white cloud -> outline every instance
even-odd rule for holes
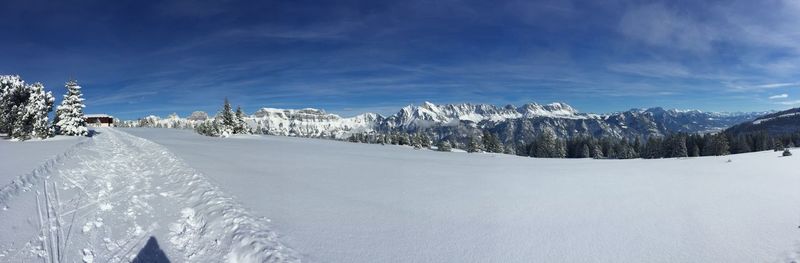
[[[674,63],[656,62],[647,62],[643,63],[631,63],[623,64],[621,63],[608,65],[607,68],[612,71],[623,73],[632,74],[650,77],[689,77],[690,73],[688,69],[682,65]]]
[[[755,86],[755,87],[760,88],[766,89],[777,88],[792,86],[798,85],[798,83],[773,83],[769,84],[764,84]]]
[[[640,41],[651,45],[669,47],[694,51],[709,51],[712,47],[712,42],[717,38],[718,32],[708,25],[700,22],[690,16],[684,15],[670,9],[662,4],[652,4],[635,7],[627,11],[620,20],[619,29],[622,34],[629,38]]]
[[[778,102],[778,104],[787,105],[795,105],[800,104],[800,100],[795,100],[791,101],[788,101]]]
[[[616,29],[622,35],[630,40],[656,47],[693,52],[699,54],[713,54],[727,47],[734,47],[742,51],[740,66],[756,69],[768,74],[780,76],[792,76],[800,67],[800,47],[796,43],[800,42],[800,20],[796,19],[796,15],[800,10],[800,1],[790,0],[762,1],[734,0],[721,3],[704,3],[702,8],[695,8],[676,5],[659,3],[639,5],[634,4],[625,9]],[[776,51],[782,55],[775,57]]]
[[[751,91],[763,91],[780,88],[785,88],[789,87],[800,86],[800,82],[785,82],[781,83],[776,83],[758,84],[736,83],[723,83],[732,91],[746,92]],[[778,94],[779,96],[784,94]]]
[[[788,98],[788,94],[787,94],[783,93],[785,94],[774,95],[769,97],[769,99],[781,99]]]

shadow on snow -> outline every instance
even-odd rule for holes
[[[144,247],[140,250],[136,257],[133,259],[132,263],[146,263],[144,262],[153,263],[168,263],[170,262],[165,253],[161,250],[155,237],[151,236]]]

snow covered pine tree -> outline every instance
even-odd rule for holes
[[[14,123],[19,111],[19,105],[24,101],[21,90],[24,90],[24,81],[21,80],[19,76],[5,75],[0,77],[0,133],[2,133],[10,135],[13,128]]]
[[[76,80],[71,80],[66,83],[67,92],[62,102],[58,107],[56,113],[56,122],[55,127],[56,133],[71,136],[86,136],[88,132],[84,118],[83,109],[85,106],[83,103],[84,99],[82,98],[81,87],[78,85]]]
[[[235,118],[234,133],[237,134],[249,134],[251,133],[249,128],[245,120],[245,115],[241,107],[237,105],[237,109],[235,113]]]
[[[439,151],[446,152],[450,152],[452,148],[452,147],[449,141],[445,140],[440,140],[437,144],[437,150]]]
[[[55,100],[51,92],[45,92],[42,84],[37,82],[28,87],[30,94],[27,107],[27,113],[32,123],[31,137],[44,138],[50,137],[54,135],[54,131],[48,119],[48,114],[52,111]]]
[[[12,139],[21,140],[25,140],[33,138],[46,138],[53,135],[48,118],[48,114],[52,110],[54,99],[51,92],[44,92],[44,86],[40,83],[35,83],[31,85],[27,85],[17,76],[0,76],[0,94],[2,101],[0,101],[0,132],[8,134]]]

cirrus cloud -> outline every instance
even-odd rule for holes
[[[788,98],[788,94],[784,94],[786,93],[782,94],[781,94],[770,96],[769,99],[781,99]]]

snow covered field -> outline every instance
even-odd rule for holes
[[[224,139],[198,136],[189,131],[166,129],[125,129],[125,131],[163,145],[258,215],[269,217],[282,241],[300,253],[306,261],[341,262],[740,262],[787,261],[795,258],[800,248],[800,175],[795,157],[781,158],[773,151],[730,156],[682,159],[641,160],[538,159],[492,154],[441,153],[403,147],[359,144],[323,140],[268,136],[240,136]]]
[[[800,178],[795,157],[777,157],[779,153],[763,152],[729,156],[682,159],[640,160],[538,159],[493,154],[443,153],[402,147],[273,136],[238,136],[224,139],[200,136],[183,129],[102,129],[100,134],[69,150],[70,154],[48,163],[31,174],[32,166],[22,173],[37,178],[29,191],[15,193],[1,203],[0,213],[0,262],[37,261],[60,251],[65,262],[81,261],[112,262],[163,256],[174,262],[202,262],[225,257],[230,260],[292,260],[297,257],[310,262],[782,262],[797,258],[800,244]],[[28,155],[40,159],[49,154],[33,153],[37,143],[0,142],[1,165],[10,165]],[[58,152],[57,141],[50,151]]]
[[[84,137],[61,136],[57,136],[46,140],[38,140],[38,139],[21,142],[17,142],[0,139],[0,188],[9,183],[18,176],[30,172],[48,160],[53,158],[65,152],[75,145],[88,139]]]
[[[178,262],[206,262],[210,259],[224,259],[229,262],[274,262],[295,261],[294,252],[280,244],[264,219],[252,215],[199,174],[159,145],[114,129],[98,129],[99,134],[51,161],[0,189],[0,261],[19,262],[41,261],[50,262],[162,262],[166,259]],[[28,151],[8,152],[3,148],[4,155],[12,155],[18,158]]]

